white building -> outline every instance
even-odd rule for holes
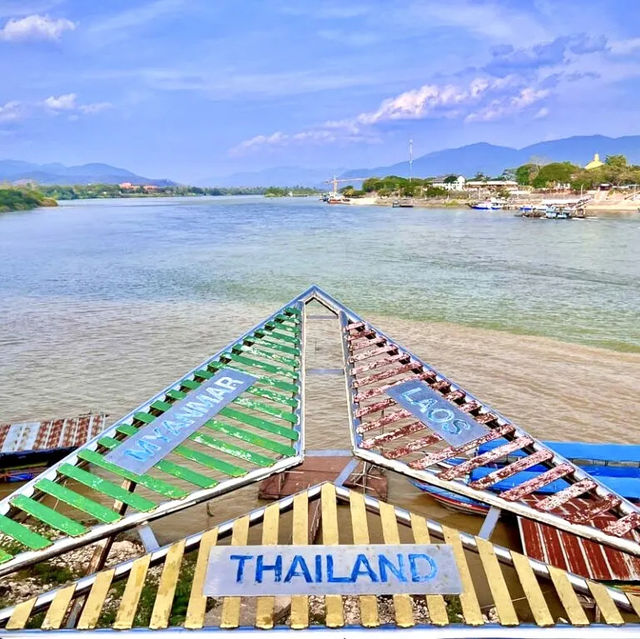
[[[444,179],[446,178],[437,178],[432,184],[431,186],[445,189],[449,191],[461,191],[465,190],[466,179],[462,176],[458,176],[455,181],[451,182],[445,182]]]

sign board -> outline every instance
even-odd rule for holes
[[[397,545],[371,545],[345,546],[240,546],[212,547],[203,590],[205,596],[259,596],[263,595],[334,594],[460,594],[463,588],[451,546],[434,544],[422,545],[405,544]]]
[[[229,368],[225,368],[219,371],[211,378],[189,393],[185,398],[174,403],[171,408],[143,427],[134,435],[126,439],[106,456],[106,460],[134,473],[143,474],[167,455],[190,435],[196,431],[208,420],[215,416],[219,411],[253,384],[258,379],[250,374]]]
[[[399,404],[409,411],[452,446],[461,446],[471,442],[491,432],[487,427],[475,421],[472,416],[462,411],[452,403],[445,399],[421,380],[411,380],[394,386],[385,391]]]

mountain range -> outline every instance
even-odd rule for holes
[[[598,135],[590,136],[578,136],[541,142],[519,149],[485,143],[478,143],[450,149],[435,151],[417,158],[413,161],[412,174],[416,177],[428,177],[454,173],[470,177],[480,172],[492,176],[500,175],[506,168],[513,168],[526,163],[535,158],[544,162],[568,161],[578,165],[583,166],[593,158],[594,153],[599,153],[603,161],[607,155],[624,154],[630,163],[640,164],[640,136],[629,136],[614,138]],[[344,172],[341,177],[363,177],[395,175],[409,177],[409,162],[405,161],[390,165],[371,168],[358,168]]]
[[[213,177],[197,180],[199,186],[244,187],[283,186],[298,186],[317,187],[327,189],[325,182],[336,173],[341,173],[346,170],[342,168],[337,171],[325,168],[306,168],[295,166],[280,166],[260,170],[240,172],[221,177]]]
[[[99,183],[108,184],[118,184],[124,182],[130,182],[134,184],[147,184],[159,186],[168,186],[176,183],[166,179],[154,179],[141,176],[128,170],[101,163],[93,163],[75,166],[66,166],[60,163],[38,164],[15,160],[0,160],[0,182],[18,183],[26,181],[32,181],[46,185],[53,184],[66,185]]]

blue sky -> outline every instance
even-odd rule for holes
[[[520,147],[545,139],[595,133],[616,136],[639,133],[638,112],[640,89],[640,13],[637,0],[495,0],[400,1],[214,0],[0,0],[0,158],[71,164],[99,161],[125,167],[144,175],[190,181],[247,170],[286,165],[337,168],[388,164],[405,158],[408,138],[413,137],[415,156],[439,149],[481,141]]]

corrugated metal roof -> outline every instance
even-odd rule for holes
[[[518,517],[518,521],[524,553],[528,556],[591,579],[607,581],[640,581],[640,558],[628,554],[598,543],[523,517]],[[563,511],[567,516],[578,513],[588,507],[588,503],[578,499],[574,503],[562,505]],[[615,519],[610,515],[604,514],[594,519],[594,524],[603,529]]]

